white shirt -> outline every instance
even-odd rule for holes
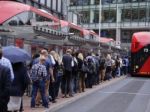
[[[57,64],[56,63],[53,56],[51,54],[50,57],[53,65]]]
[[[2,64],[4,66],[8,67],[10,69],[11,75],[11,80],[15,79],[14,78],[14,74],[11,63],[7,58],[3,57],[0,59],[0,64]]]

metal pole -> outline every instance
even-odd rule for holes
[[[102,7],[102,0],[99,0],[99,37],[101,37],[101,19]]]

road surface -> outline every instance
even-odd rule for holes
[[[54,112],[150,112],[150,79],[148,78],[135,78],[129,77],[122,80],[104,88],[97,91],[74,102]]]

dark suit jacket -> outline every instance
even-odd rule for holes
[[[27,72],[27,69],[25,65],[23,64],[25,63],[20,62],[18,63],[16,63],[11,66],[13,66],[14,76],[15,76],[11,86],[10,92],[10,96],[23,96],[23,95],[25,91],[25,90],[30,82]]]
[[[71,66],[72,60],[72,56],[68,54],[64,54],[62,61],[63,61],[64,69],[68,71],[72,71],[72,64]]]
[[[0,100],[1,104],[3,102],[8,102],[9,100],[9,93],[11,82],[11,76],[9,68],[6,67],[0,64]]]

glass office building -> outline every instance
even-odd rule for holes
[[[76,14],[77,16],[77,24],[88,29],[91,29],[98,33],[99,33],[99,25],[101,25],[101,36],[103,37],[114,38],[112,39],[116,40],[116,45],[127,46],[127,47],[130,45],[131,39],[133,33],[139,31],[149,31],[150,29],[150,0],[73,0],[69,0],[68,3],[68,12],[72,12]],[[101,8],[99,7],[100,1],[101,1]],[[101,19],[99,19],[100,15],[101,14]],[[99,13],[100,9],[101,10],[101,13]],[[69,20],[72,21],[74,20]]]

